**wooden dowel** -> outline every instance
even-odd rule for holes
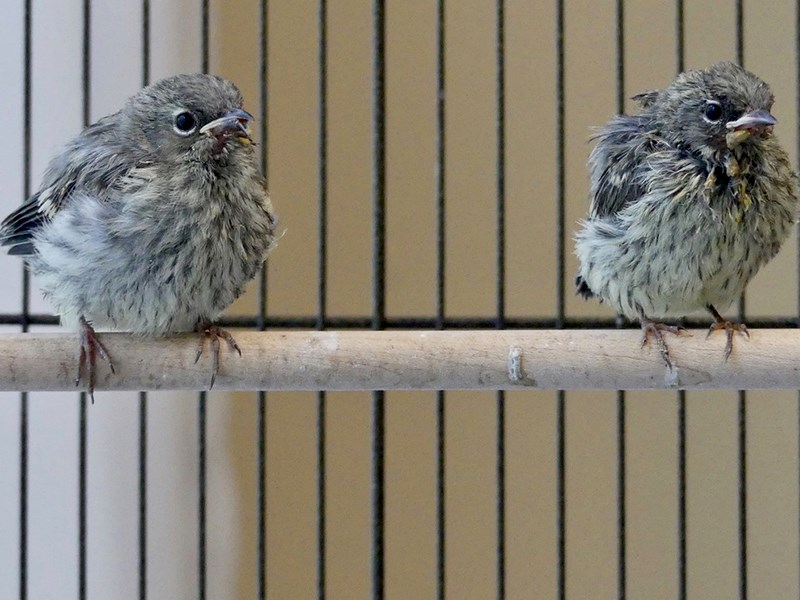
[[[706,330],[691,330],[678,337],[666,334],[675,369],[667,370],[656,348],[640,347],[641,333],[636,330],[560,330],[380,331],[270,332],[232,331],[242,351],[241,358],[222,341],[220,368],[214,390],[342,390],[565,389],[800,389],[800,329],[755,329],[749,340],[740,335],[735,336],[733,353],[727,363],[723,359],[725,333],[716,333],[706,340]],[[161,338],[138,337],[122,333],[100,333],[117,369],[116,375],[98,358],[97,390],[199,390],[208,388],[211,366],[209,348],[195,365],[197,336],[190,334]],[[60,333],[52,334],[0,334],[0,390],[76,390],[78,334]]]

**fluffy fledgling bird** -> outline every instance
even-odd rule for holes
[[[580,262],[576,291],[587,298],[596,296],[629,319],[640,321],[644,332],[643,345],[651,338],[656,342],[668,367],[672,365],[661,331],[679,333],[681,328],[656,321],[705,309],[715,318],[709,332],[725,330],[727,334],[725,359],[731,354],[734,331],[747,334],[746,326],[726,320],[718,313],[739,297],[758,269],[774,257],[792,230],[797,210],[797,183],[786,153],[771,132],[776,121],[770,112],[774,100],[769,86],[755,75],[730,62],[721,62],[706,69],[683,72],[668,87],[633,97],[642,108],[637,116],[617,115],[596,134],[596,145],[589,158],[591,183],[589,216],[576,236],[576,253]]]
[[[94,389],[96,354],[113,364],[93,327],[119,329],[149,336],[196,330],[200,335],[197,358],[201,356],[206,338],[212,342],[212,387],[218,370],[220,338],[242,354],[231,335],[213,324],[222,311],[238,297],[260,268],[276,240],[276,221],[265,182],[260,173],[248,125],[252,118],[242,107],[242,95],[232,82],[207,74],[186,74],[163,79],[132,96],[122,109],[85,128],[50,163],[38,191],[0,224],[0,245],[9,247],[8,253],[22,256],[64,324],[80,329],[80,354],[77,384],[85,377],[90,393]]]

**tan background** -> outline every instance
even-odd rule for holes
[[[509,0],[506,4],[507,230],[506,297],[509,317],[551,317],[556,309],[555,2]],[[446,7],[447,184],[446,315],[490,317],[495,309],[495,7],[484,0],[452,0]],[[392,316],[435,315],[435,119],[436,11],[431,0],[387,2],[387,313]],[[269,313],[275,316],[316,314],[318,163],[317,3],[306,0],[269,2],[269,182],[286,234],[269,262]],[[367,316],[371,311],[372,15],[368,0],[345,0],[328,6],[329,208],[328,315]],[[748,588],[751,598],[798,598],[798,400],[796,392],[748,394]],[[677,405],[674,393],[630,393],[627,405],[628,598],[677,598]],[[738,595],[737,425],[735,392],[688,395],[688,589],[690,598],[732,598]],[[389,599],[432,598],[435,591],[435,394],[390,392],[387,396],[386,481],[386,586]],[[496,410],[494,394],[450,393],[446,402],[447,598],[492,598],[495,590]],[[553,393],[512,393],[507,401],[507,597],[554,598],[556,588],[556,405]],[[616,405],[609,393],[567,394],[567,597],[616,598]],[[273,393],[268,398],[267,571],[270,599],[316,597],[316,394]],[[256,406],[253,394],[212,394],[209,411],[209,598],[253,598],[256,590]],[[152,394],[149,415],[149,598],[196,598],[196,401],[194,395]],[[89,414],[89,596],[136,598],[136,395],[100,393]],[[69,597],[77,584],[77,409],[72,395],[32,394],[30,433],[30,598]],[[336,392],[327,399],[327,598],[367,598],[370,592],[370,395]],[[615,110],[615,7],[612,1],[566,0],[566,213],[569,236],[586,209],[588,129],[605,121]],[[81,2],[34,1],[32,183],[35,187],[50,155],[81,126]],[[795,162],[797,145],[794,5],[745,3],[745,63],[774,87],[779,134]],[[92,6],[92,119],[112,111],[141,84],[141,8],[119,0]],[[675,6],[654,0],[626,2],[626,95],[667,84],[676,71]],[[0,163],[3,214],[21,201],[22,187],[22,6],[3,7],[1,108],[5,131]],[[212,2],[211,70],[238,83],[252,112],[258,108],[258,2]],[[2,394],[0,421],[0,598],[17,595],[18,395]],[[200,69],[199,7],[188,0],[152,1],[152,77]],[[686,67],[699,67],[735,55],[734,1],[686,0]],[[749,287],[747,307],[752,316],[797,315],[797,243],[795,237]],[[2,256],[0,312],[19,312],[21,269],[18,260]],[[607,308],[575,298],[569,286],[567,316],[610,315]],[[255,309],[255,287],[230,313],[249,314]],[[50,310],[34,290],[33,312]],[[568,239],[568,277],[576,267]]]

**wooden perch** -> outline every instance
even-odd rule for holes
[[[667,335],[675,370],[667,370],[656,348],[640,347],[641,333],[637,330],[590,330],[350,331],[234,332],[242,358],[222,344],[220,370],[214,390],[311,390],[566,389],[733,389],[800,388],[800,329],[751,329],[751,340],[736,335],[733,353],[727,362],[723,361],[724,334],[716,333],[706,340],[706,330],[692,330],[678,337]],[[195,365],[196,335],[187,334],[164,338],[144,338],[121,333],[104,333],[100,336],[114,360],[118,372],[112,374],[105,363],[98,359],[97,390],[206,390],[210,379],[210,354],[207,350]],[[0,390],[76,390],[74,381],[77,371],[77,333],[39,334],[0,334]]]

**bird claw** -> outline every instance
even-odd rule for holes
[[[231,350],[236,350],[241,357],[242,352],[232,335],[227,331],[216,325],[207,324],[198,326],[197,330],[199,337],[194,363],[196,364],[203,353],[206,339],[210,339],[212,356],[212,371],[209,389],[213,388],[219,368],[220,352],[220,339],[225,340]]]
[[[655,341],[662,358],[667,368],[672,370],[672,363],[669,356],[669,350],[661,332],[668,332],[678,336],[687,330],[683,327],[678,325],[670,325],[647,320],[642,320],[642,327],[643,335],[641,345],[642,348],[650,344],[651,338]]]
[[[84,377],[88,377],[88,385],[87,390],[90,396],[92,403],[94,403],[94,390],[96,379],[96,372],[97,354],[108,364],[112,374],[116,373],[114,365],[106,348],[98,338],[92,326],[86,321],[84,317],[80,317],[79,321],[80,325],[80,352],[78,366],[78,373],[75,379],[75,387],[79,386]]]
[[[726,342],[724,354],[724,360],[726,363],[732,352],[733,346],[733,336],[735,331],[745,336],[749,339],[750,335],[746,325],[742,323],[736,323],[725,320],[713,322],[709,329],[706,338],[707,339],[713,332],[724,329],[726,332]]]

